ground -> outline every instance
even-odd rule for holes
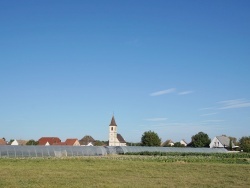
[[[156,157],[146,157],[140,158],[140,156],[120,156],[114,157],[92,157],[68,158],[24,159],[0,159],[0,164],[1,168],[0,175],[0,187],[47,187],[96,187],[250,187],[250,164],[230,164],[207,162],[187,162],[183,161],[167,162]]]

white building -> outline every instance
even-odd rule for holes
[[[226,136],[217,136],[213,138],[210,144],[209,143],[210,148],[229,148],[230,142],[230,138]],[[238,147],[237,146],[236,147],[232,141],[232,148]]]
[[[181,145],[184,145],[186,147],[187,146],[187,142],[183,139],[180,141]]]
[[[126,146],[126,142],[121,135],[117,133],[117,124],[116,124],[114,116],[113,115],[111,122],[109,126],[109,146]]]
[[[18,146],[22,145],[26,145],[27,141],[25,140],[17,140],[15,139],[11,144],[12,145],[16,145],[14,146],[20,145]]]

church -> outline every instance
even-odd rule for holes
[[[114,116],[112,116],[111,122],[109,126],[109,146],[126,146],[126,142],[122,136],[120,135],[122,134],[118,134],[117,131],[117,124],[116,124]]]

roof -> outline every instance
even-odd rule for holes
[[[81,140],[79,140],[80,145],[88,145],[90,142],[94,143],[95,141],[92,136],[88,135],[84,136]]]
[[[120,135],[122,134],[117,134],[117,139],[118,139],[120,143],[126,143],[126,142],[122,136]]]
[[[216,137],[220,142],[223,146],[229,147],[230,143],[229,145],[230,141],[230,138],[226,136],[216,136]],[[235,146],[233,142],[232,143],[232,147],[234,147]]]
[[[56,143],[60,143],[62,141],[57,137],[43,137],[38,140],[38,145],[44,145],[48,142],[51,146],[52,145]]]
[[[54,143],[51,145],[55,146],[54,145],[60,146],[58,145],[67,145],[66,142],[59,142],[58,143]]]
[[[117,124],[116,124],[114,116],[112,116],[111,122],[109,126],[117,126]]]
[[[161,146],[170,145],[175,143],[170,139],[166,140],[165,142],[161,143]]]
[[[7,143],[4,139],[0,139],[0,145],[7,145]]]
[[[184,139],[180,140],[182,141],[187,144],[188,144]]]
[[[72,139],[67,139],[65,142],[66,145],[72,145],[73,146],[74,145],[77,140],[78,142],[78,139],[74,138]]]
[[[23,140],[16,140],[18,143],[18,145],[27,145],[25,144],[29,141]]]

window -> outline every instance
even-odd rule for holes
[[[111,131],[113,131],[113,127],[111,127]]]

